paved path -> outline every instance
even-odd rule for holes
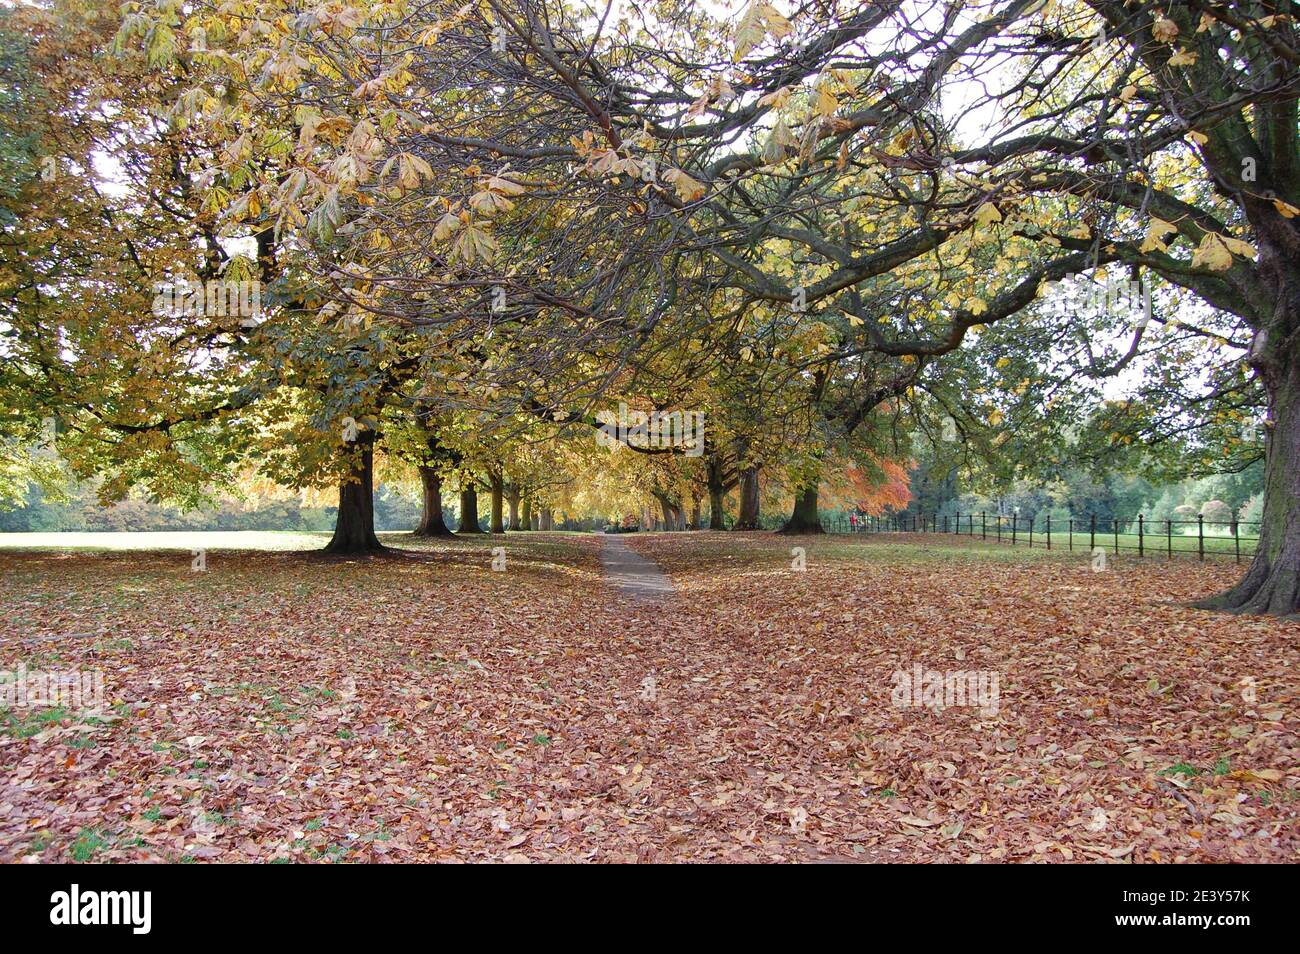
[[[618,534],[603,535],[600,556],[606,580],[627,598],[649,602],[670,602],[674,597],[674,588],[672,583],[655,562],[644,557],[632,550]]]

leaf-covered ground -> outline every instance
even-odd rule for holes
[[[1296,861],[1300,852],[1300,765],[1296,729],[1300,623],[1211,615],[1182,605],[1233,580],[1232,564],[1123,560],[1096,574],[1087,554],[1016,550],[943,537],[790,539],[772,535],[629,535],[628,545],[659,562],[678,586],[672,604],[624,600],[602,580],[598,536],[535,534],[423,544],[392,538],[419,552],[398,559],[340,562],[301,553],[209,552],[207,572],[191,572],[189,553],[0,553],[0,668],[103,670],[111,707],[101,715],[17,708],[0,715],[0,860],[533,860]],[[918,664],[927,669],[997,672],[998,710],[894,706],[892,674]],[[493,572],[491,546],[506,546],[506,570]],[[793,570],[792,546],[803,546],[806,571]]]

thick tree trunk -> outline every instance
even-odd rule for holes
[[[500,534],[505,532],[503,521],[503,482],[501,474],[489,474],[490,486],[490,525],[489,532],[493,534]]]
[[[721,486],[715,487],[711,485],[709,489],[710,511],[708,530],[725,530],[724,490]]]
[[[759,476],[757,467],[752,466],[742,469],[740,479],[740,509],[738,518],[734,530],[759,530]]]
[[[658,491],[653,491],[653,495],[660,504],[663,518],[663,524],[666,531],[678,531],[686,529],[682,504],[665,493]]]
[[[373,455],[374,435],[371,430],[362,434],[348,451],[352,457],[350,473],[339,484],[339,503],[334,534],[324,552],[335,554],[362,554],[382,552],[386,549],[378,540],[374,528],[373,487]]]
[[[1242,580],[1227,592],[1197,604],[1201,608],[1226,610],[1249,614],[1285,615],[1300,614],[1300,352],[1300,345],[1289,342],[1290,354],[1273,358],[1261,375],[1268,393],[1270,426],[1267,432],[1263,511],[1256,553]],[[1300,327],[1299,320],[1290,327]]]
[[[460,514],[457,533],[481,533],[482,531],[479,526],[478,513],[477,492],[472,483],[467,483],[462,489],[460,495]]]
[[[701,498],[695,495],[692,499],[691,515],[688,527],[688,529],[694,530],[698,530],[702,528],[701,506]]]
[[[522,504],[519,529],[522,531],[529,531],[533,529],[533,509],[531,499],[525,496],[522,501]]]
[[[512,486],[508,486],[505,493],[505,498],[508,505],[509,530],[515,531],[520,528],[519,508],[520,496],[517,488]]]
[[[676,509],[670,500],[666,497],[660,495],[659,500],[660,501],[664,527],[669,530],[675,529],[675,517]]]
[[[534,509],[529,522],[530,530],[535,531],[540,530],[540,513],[538,510]]]
[[[421,520],[414,533],[420,536],[451,536],[451,531],[446,525],[442,511],[441,477],[436,468],[421,466],[419,470],[421,477],[423,493],[423,506]]]
[[[709,530],[725,530],[724,500],[726,489],[723,477],[722,466],[716,455],[712,455],[709,459],[707,470],[707,481],[710,509]]]
[[[546,507],[540,508],[540,530],[545,531],[551,531],[553,528],[553,512],[552,508]]]
[[[796,496],[792,516],[779,532],[794,534],[810,534],[823,533],[824,529],[820,523],[818,508],[818,486],[815,482],[810,486],[800,489]]]

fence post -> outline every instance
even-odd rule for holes
[[[1031,517],[1027,519],[1028,527],[1028,545],[1032,550],[1033,544],[1033,518]]]
[[[1198,554],[1200,560],[1204,561],[1204,519],[1202,514],[1198,514]]]
[[[982,539],[987,541],[986,513],[981,511]]]
[[[1138,514],[1138,530],[1139,542],[1138,546],[1140,559],[1144,556],[1144,518],[1142,514]]]
[[[1231,532],[1234,538],[1235,558],[1235,563],[1240,563],[1240,547],[1239,522],[1236,513],[1234,512],[1231,528]]]
[[[996,516],[997,532],[997,542],[1001,543],[1002,537],[1002,522],[1003,517],[1000,511]]]
[[[1051,550],[1051,518],[1049,513],[1046,518],[1047,549]]]
[[[1090,544],[1089,548],[1090,552],[1096,548],[1095,540],[1096,532],[1096,516],[1095,513],[1090,515]]]
[[[1068,524],[1068,550],[1072,553],[1073,545],[1073,527],[1074,521],[1072,515],[1070,516]]]
[[[1167,550],[1167,559],[1172,560],[1172,522],[1171,518],[1167,518],[1166,522]]]
[[[1013,523],[1012,532],[1012,545],[1016,545],[1017,533],[1018,516],[1013,512],[1012,519]]]
[[[1114,551],[1117,556],[1120,550],[1119,535],[1118,518],[1114,517],[1112,519],[1112,526],[1114,541]]]

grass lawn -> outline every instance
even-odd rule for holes
[[[330,538],[329,532],[260,531],[157,531],[153,532],[36,532],[0,533],[0,550],[46,551],[63,550],[104,552],[111,551],[190,550],[196,549],[219,550],[252,550],[271,551],[320,549]]]
[[[1158,532],[1147,532],[1141,538],[1135,533],[1096,532],[1094,545],[1113,553],[1115,549],[1137,555],[1140,550],[1147,557],[1164,557],[1170,553],[1177,559],[1198,558],[1201,546],[1195,533],[1166,536],[1162,526]],[[1206,533],[1203,546],[1207,558],[1233,558],[1239,550],[1244,563],[1248,561],[1258,542],[1258,536],[1242,534],[1239,540],[1226,533]],[[1086,529],[1072,533],[1054,530],[1051,535],[1051,549],[1067,551],[1089,551],[1094,540]],[[995,528],[990,527],[987,540],[982,539],[978,521],[972,538],[964,521],[961,534],[933,533],[927,536],[949,536],[967,538],[991,545],[1011,546],[1013,539],[1009,527],[1004,527],[1002,539],[998,540]],[[1015,546],[1048,549],[1047,534],[1036,531],[1031,539],[1023,529],[1015,537]],[[909,536],[911,532],[888,534],[897,537]],[[880,535],[862,533],[847,536]]]
[[[1229,563],[1119,558],[1097,574],[1086,551],[1028,550],[941,535],[629,534],[622,539],[671,575],[677,591],[671,603],[627,602],[603,580],[597,535],[536,533],[427,542],[390,534],[408,553],[380,560],[338,560],[299,550],[324,543],[318,535],[140,534],[78,542],[85,550],[0,550],[0,669],[101,671],[108,701],[103,712],[13,707],[0,713],[0,860],[263,860],[267,861],[757,859],[1216,861],[1300,861],[1300,745],[1296,737],[1300,622],[1215,615],[1186,608],[1187,601],[1227,585],[1240,570]],[[895,674],[912,668],[997,674],[997,706],[898,704]],[[189,548],[209,549],[206,572],[191,571]],[[505,570],[493,571],[493,547],[505,547]]]

